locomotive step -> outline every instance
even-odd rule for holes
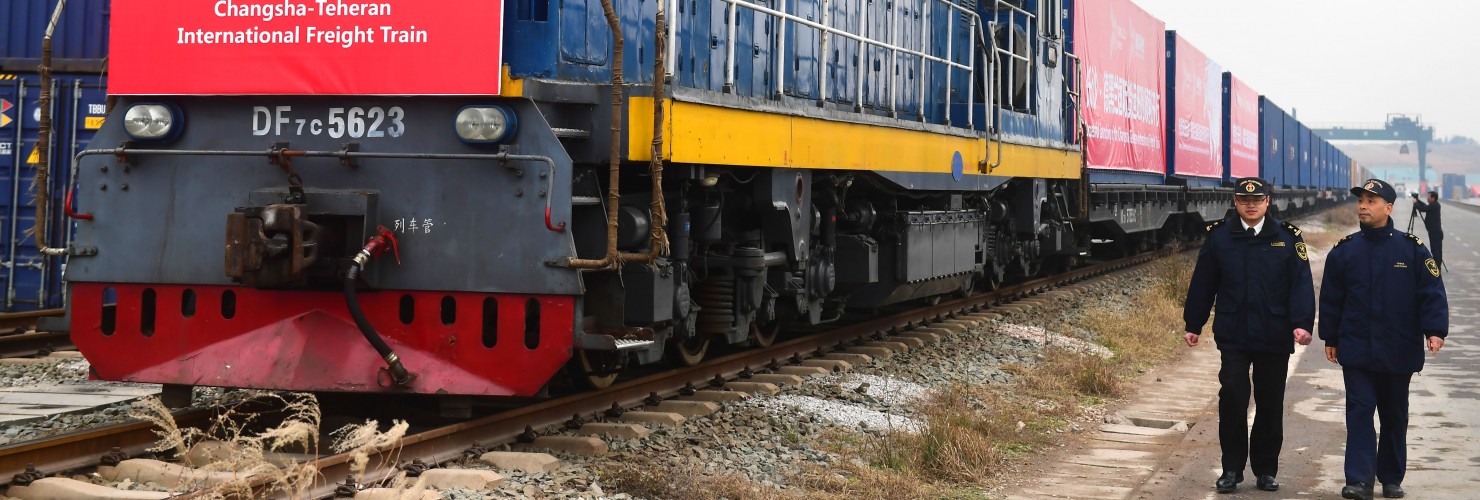
[[[565,138],[586,139],[590,137],[590,132],[586,130],[566,128],[556,128],[552,127],[551,129],[558,138]]]
[[[651,340],[638,340],[618,339],[614,341],[616,346],[617,350],[630,350],[647,348],[655,343]]]

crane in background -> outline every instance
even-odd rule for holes
[[[1373,141],[1415,141],[1417,148],[1419,190],[1427,190],[1426,176],[1428,145],[1434,138],[1434,128],[1422,123],[1420,115],[1410,116],[1403,114],[1389,114],[1383,128],[1352,128],[1338,127],[1323,129],[1311,129],[1315,133],[1326,140]],[[1403,144],[1399,152],[1406,155],[1408,151],[1407,144]]]

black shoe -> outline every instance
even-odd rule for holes
[[[1406,494],[1399,484],[1391,484],[1383,483],[1383,496],[1386,498],[1403,498]]]
[[[1273,475],[1261,475],[1257,477],[1257,488],[1264,491],[1279,491],[1280,486]]]
[[[1373,488],[1371,484],[1358,482],[1353,484],[1346,485],[1341,491],[1342,498],[1356,500],[1373,500]]]
[[[1231,493],[1237,490],[1237,484],[1243,480],[1242,473],[1224,472],[1215,483],[1215,488],[1218,493]]]

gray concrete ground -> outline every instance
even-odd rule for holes
[[[1162,434],[1133,451],[1104,437],[1104,430],[1029,473],[1040,476],[1034,484],[1008,493],[1011,497],[1139,499],[1222,498],[1276,498],[1335,499],[1344,482],[1343,465],[1345,445],[1344,394],[1340,367],[1325,360],[1319,339],[1292,356],[1286,397],[1285,436],[1279,479],[1283,486],[1277,493],[1255,490],[1251,471],[1234,495],[1217,495],[1211,487],[1220,472],[1216,406],[1216,357],[1207,359],[1208,352],[1191,352],[1184,361],[1157,372],[1160,383],[1150,384],[1126,406],[1125,412],[1145,411],[1147,405],[1178,405],[1180,412],[1165,412],[1168,418],[1183,416],[1192,426],[1180,439]],[[1410,499],[1480,499],[1480,372],[1480,347],[1475,340],[1480,324],[1480,209],[1446,205],[1444,212],[1445,248],[1448,269],[1444,276],[1450,303],[1450,335],[1441,353],[1428,359],[1425,370],[1415,377],[1411,386],[1408,473],[1404,485]],[[1407,229],[1410,200],[1399,200],[1393,219],[1400,229]],[[1324,255],[1313,258],[1318,284]],[[1085,465],[1100,465],[1100,474],[1085,473]],[[1427,241],[1421,222],[1415,221],[1415,233]]]

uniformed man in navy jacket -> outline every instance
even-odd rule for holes
[[[1321,336],[1328,360],[1341,365],[1347,394],[1346,405],[1347,435],[1343,499],[1372,499],[1374,478],[1383,483],[1383,496],[1396,499],[1404,495],[1401,485],[1406,469],[1406,430],[1408,423],[1408,390],[1411,376],[1423,368],[1425,347],[1435,355],[1444,344],[1448,326],[1447,298],[1438,264],[1416,236],[1396,230],[1390,216],[1397,193],[1387,182],[1372,178],[1350,191],[1359,197],[1357,209],[1362,230],[1342,239],[1327,256],[1320,301]],[[1380,439],[1375,433],[1373,423],[1374,408],[1381,422]]]
[[[1242,480],[1246,462],[1251,466],[1260,490],[1277,491],[1278,458],[1283,438],[1284,396],[1288,361],[1296,343],[1309,344],[1315,316],[1315,296],[1306,247],[1299,228],[1267,216],[1272,188],[1261,178],[1240,178],[1235,185],[1234,207],[1237,215],[1208,224],[1206,240],[1199,253],[1184,308],[1185,342],[1195,347],[1212,308],[1216,307],[1213,329],[1221,356],[1219,403],[1219,439],[1221,447],[1223,473],[1214,485],[1219,493],[1232,493]],[[1251,435],[1246,424],[1252,383],[1256,411]]]

